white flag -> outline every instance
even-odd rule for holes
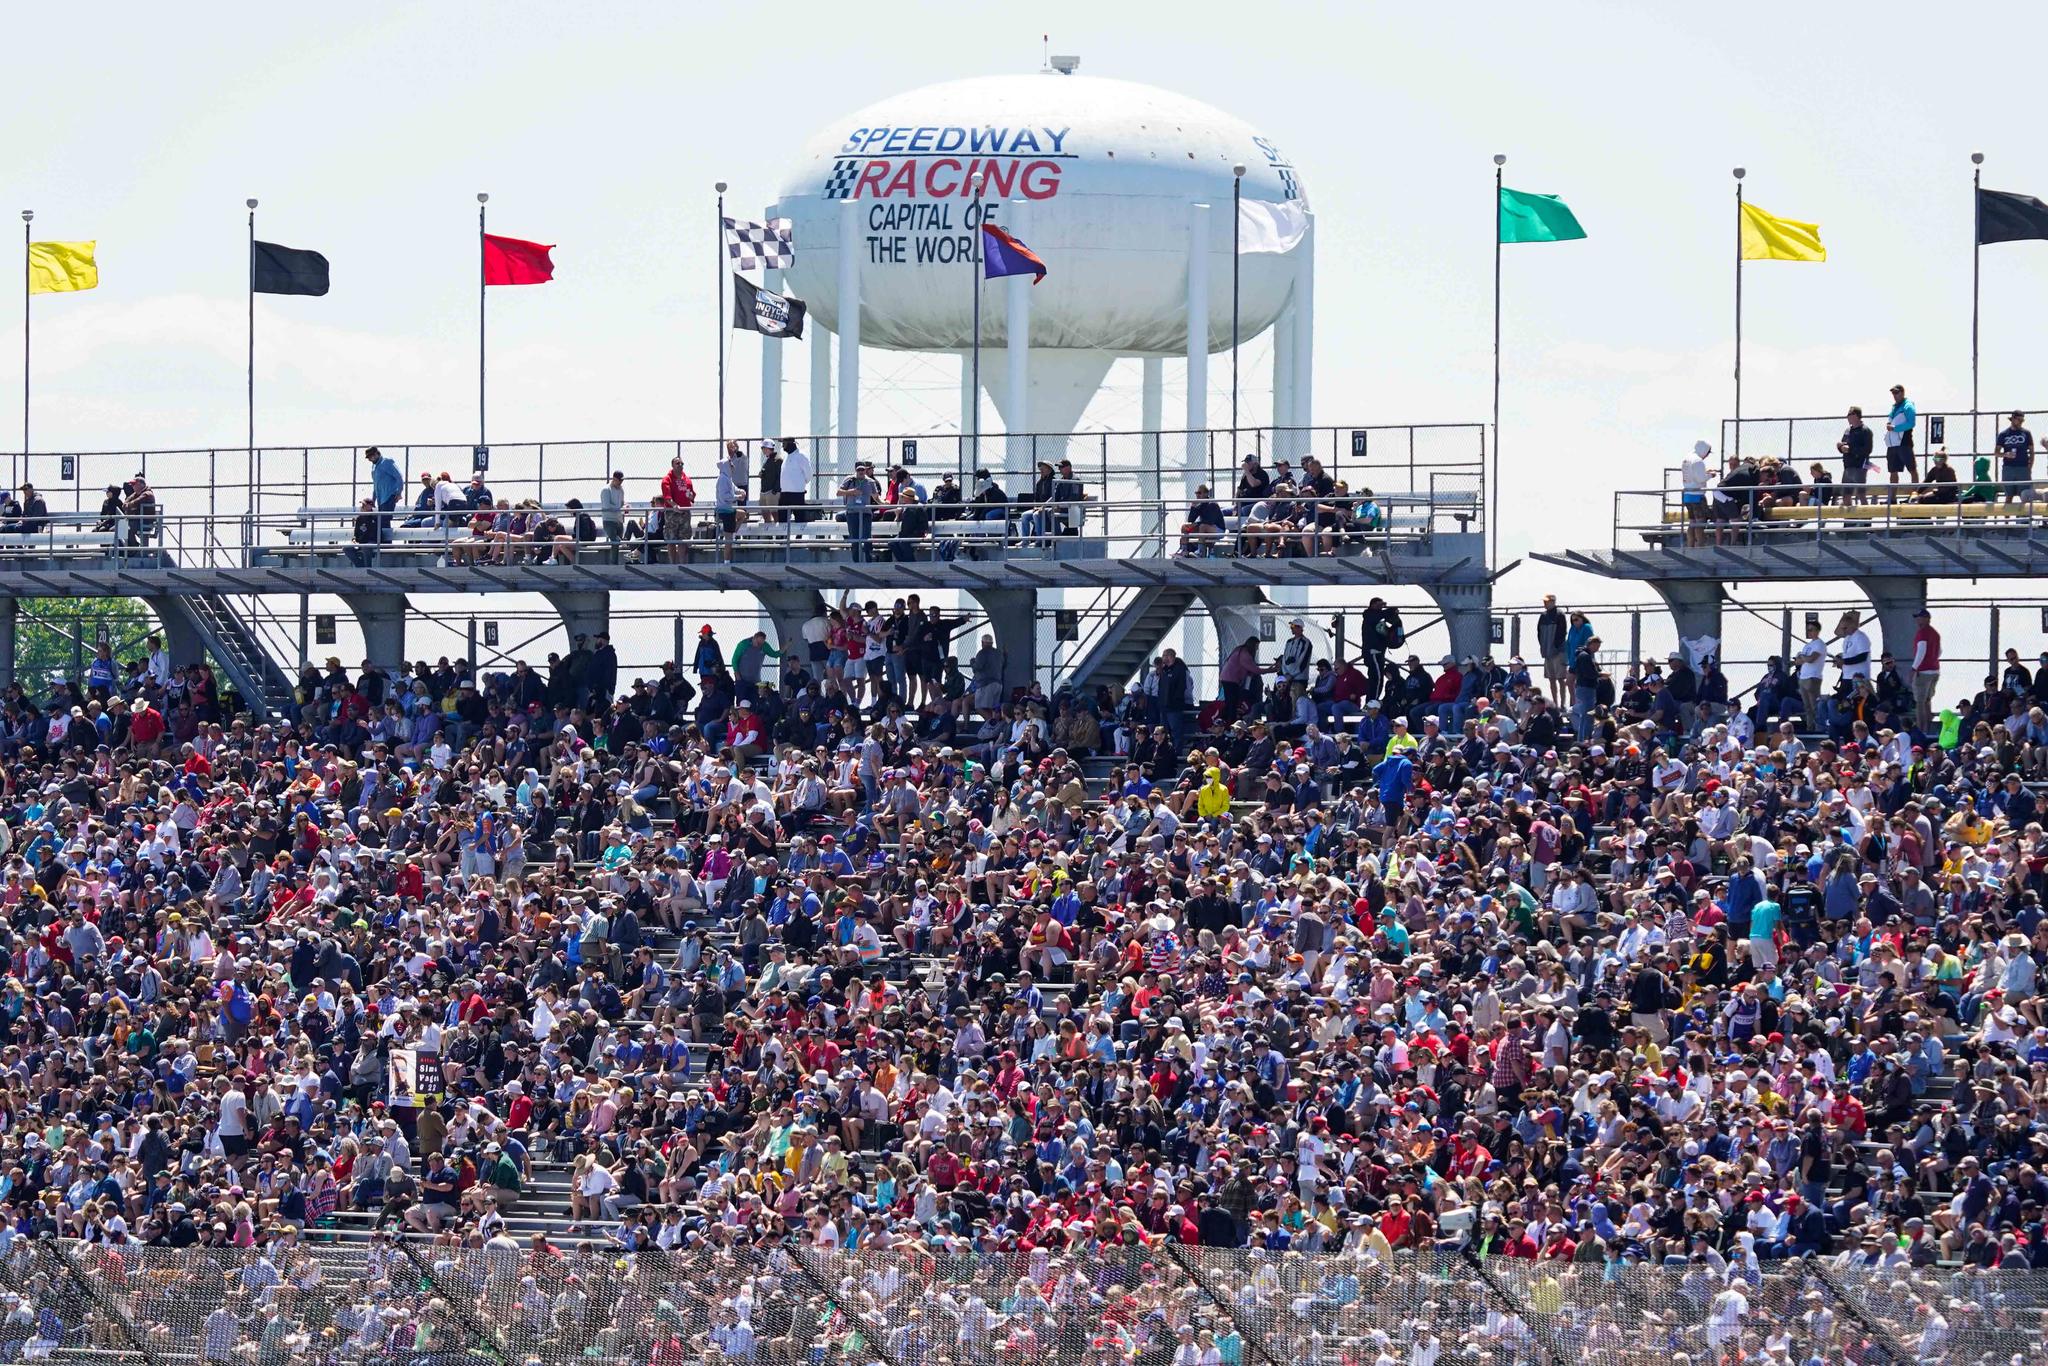
[[[1240,251],[1245,254],[1264,253],[1283,254],[1293,249],[1305,235],[1307,223],[1305,209],[1295,201],[1276,202],[1244,200],[1239,203],[1238,233]]]

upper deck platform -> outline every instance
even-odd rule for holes
[[[1455,584],[1484,581],[1485,430],[1469,425],[985,437],[979,445],[953,437],[799,438],[815,470],[801,509],[761,506],[759,440],[748,442],[751,505],[736,532],[721,537],[715,510],[716,442],[681,440],[495,446],[480,458],[472,447],[381,445],[409,480],[381,545],[356,544],[356,522],[371,481],[364,447],[34,454],[25,469],[51,509],[47,521],[0,523],[0,595],[21,597],[189,594],[708,591],[798,588],[1080,588],[1179,585]],[[1232,498],[1244,455],[1274,476],[1318,470],[1334,483],[1327,495],[1289,500],[1283,526]],[[599,529],[596,542],[537,544],[526,519],[507,523],[511,538],[472,532],[471,477],[514,518],[555,517],[573,538],[577,503]],[[887,499],[892,470],[922,486],[926,503],[880,502],[866,537],[839,494],[842,472],[870,461]],[[665,513],[648,534],[650,504],[675,458],[695,482],[697,502],[684,519]],[[1226,525],[1214,537],[1184,538],[1190,492],[1203,483],[1220,492]],[[624,473],[629,532],[614,542],[600,522],[600,494],[612,470]],[[150,486],[156,510],[100,512],[104,499],[139,477]],[[445,473],[466,504],[436,513],[419,499]],[[1038,461],[1053,465],[1051,492],[1032,478]],[[1001,490],[1003,502],[974,501],[985,481]]]
[[[1847,485],[1837,444],[1845,424],[1844,418],[1744,419],[1742,455],[1766,481],[1725,486],[1726,470],[1715,469],[1704,503],[1687,502],[1680,468],[1667,468],[1660,488],[1623,490],[1614,494],[1610,548],[1540,552],[1535,559],[1608,577],[1644,581],[2030,577],[2048,572],[2048,482],[2039,477],[2046,455],[2036,452],[2035,480],[2002,481],[1992,440],[2006,413],[1919,413],[1916,431],[1917,480],[1902,472],[1898,486],[1890,483],[1883,440],[1884,410],[1873,406],[1869,423],[1877,432],[1873,459],[1863,485]],[[1936,452],[1945,450],[1954,482],[1929,480]],[[1768,482],[1788,468],[1797,484]],[[1815,465],[1832,481],[1815,483]]]

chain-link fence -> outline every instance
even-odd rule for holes
[[[754,1246],[750,1230],[715,1225],[675,1251],[500,1238],[482,1246],[393,1241],[303,1241],[291,1233],[263,1248],[147,1248],[15,1239],[0,1258],[0,1361],[119,1361],[135,1366],[280,1366],[305,1361],[450,1366],[459,1362],[676,1366],[717,1359],[794,1366],[1546,1366],[1588,1362],[1633,1366],[1728,1362],[2005,1365],[2042,1360],[2048,1275],[1691,1259],[1676,1265],[1399,1254],[1227,1251],[1139,1241],[1111,1251],[1062,1251],[1057,1228],[1034,1250],[980,1254],[964,1239],[849,1253],[796,1245]]]

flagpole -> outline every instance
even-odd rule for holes
[[[1741,449],[1741,411],[1742,293],[1743,262],[1742,245],[1742,232],[1743,180],[1746,173],[1745,168],[1737,167],[1732,171],[1736,182],[1735,193],[1737,238],[1735,259],[1734,368],[1734,419],[1733,450],[1735,457],[1739,458]],[[1723,450],[1723,469],[1727,469],[1729,453]]]
[[[20,213],[24,223],[24,270],[22,436],[20,464],[12,473],[10,483],[18,485],[26,472],[30,439],[30,369],[31,346],[30,310],[31,288],[30,252],[34,211],[24,208]]]
[[[1241,186],[1247,167],[1237,163],[1233,168],[1233,249],[1231,333],[1232,349],[1231,420],[1233,456],[1234,460],[1239,424],[1239,353],[1240,307],[1241,219]]]
[[[1489,495],[1486,522],[1490,533],[1490,563],[1497,563],[1499,526],[1499,429],[1501,374],[1502,290],[1502,254],[1501,203],[1505,154],[1495,154],[1496,182],[1493,209],[1496,230],[1494,246],[1493,277],[1492,449],[1488,479]]]
[[[969,261],[973,282],[972,333],[972,354],[970,391],[971,409],[971,449],[974,468],[980,469],[979,453],[980,417],[981,404],[979,379],[981,332],[980,310],[982,286],[981,246],[985,219],[982,209],[982,198],[985,186],[985,176],[975,176],[971,182],[974,222],[971,233]]]
[[[252,197],[245,200],[248,211],[247,313],[246,426],[246,455],[252,512],[254,508],[255,471],[254,456],[254,313],[255,275],[254,262],[255,236],[254,221],[258,200]]]
[[[726,292],[724,257],[725,249],[723,199],[728,183],[722,180],[715,183],[717,202],[716,236],[713,257],[716,280],[715,292],[717,301],[717,380],[718,386],[717,409],[717,458],[722,461],[725,457],[726,328],[724,301]]]
[[[1980,311],[1981,213],[1981,168],[1985,155],[1979,151],[1971,154],[1973,169],[1973,240],[1971,348],[1971,454],[1975,454],[1978,448],[1979,424],[1979,333]]]
[[[487,281],[485,265],[486,210],[489,194],[480,191],[476,196],[479,207],[479,349],[478,374],[479,430],[478,444],[479,448],[487,446],[486,399],[486,315]]]

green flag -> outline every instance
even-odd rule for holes
[[[1945,709],[1939,714],[1940,728],[1938,743],[1942,749],[1954,750],[1960,742],[1961,734],[1961,716],[1952,709]]]
[[[1501,243],[1540,243],[1582,239],[1587,235],[1571,211],[1557,196],[1520,191],[1502,187],[1499,192],[1498,230]]]

